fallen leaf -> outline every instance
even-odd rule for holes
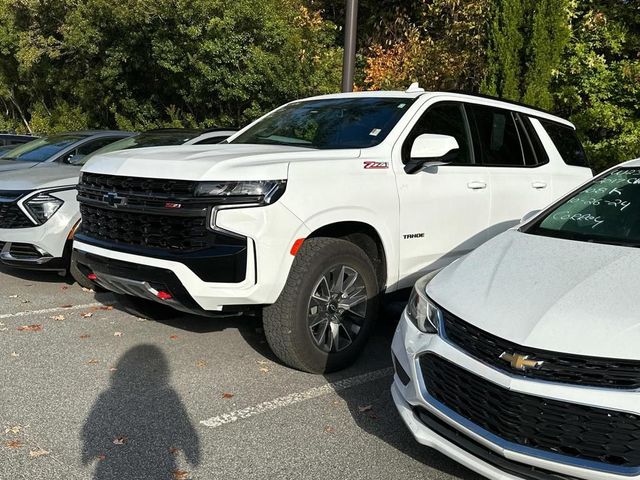
[[[10,355],[13,357],[19,357],[19,354],[17,352],[13,351]]]
[[[89,318],[93,316],[93,313],[91,312],[85,312],[81,313],[81,315],[83,318]]]
[[[172,472],[175,480],[188,480],[188,478],[189,472],[181,470],[175,470]]]
[[[179,448],[171,447],[169,449],[169,453],[173,455],[178,455],[180,451],[180,449]]]
[[[326,433],[334,433],[335,431],[335,429],[331,426],[325,426],[324,431]]]
[[[57,315],[50,317],[52,320],[59,321],[63,321],[65,320],[65,316],[63,315]]]
[[[34,324],[30,325],[25,325],[18,327],[17,328],[18,331],[32,331],[37,332],[42,330],[42,325],[38,324]]]
[[[265,367],[261,367],[259,370],[264,373],[270,372],[269,371],[269,369]]]
[[[113,440],[113,444],[118,445],[123,445],[127,443],[128,441],[128,437],[124,436],[118,436],[120,437],[115,437]]]
[[[90,335],[88,334],[82,334],[84,335],[80,335],[79,338],[81,339],[85,339],[90,338]]]
[[[17,425],[15,426],[6,428],[4,432],[6,434],[10,433],[14,434],[18,434],[21,430],[23,428],[19,425]]]
[[[116,337],[122,337],[123,333],[118,331],[117,331],[112,334]]]
[[[26,304],[31,303],[30,300],[22,300],[21,302],[22,304]]]
[[[82,287],[82,291],[85,292],[90,293],[94,292],[93,290],[85,287]]]
[[[102,310],[108,311],[113,310],[114,307],[112,305],[108,305],[106,306],[101,306],[97,309]]]
[[[270,362],[263,360],[256,360],[256,363],[260,365],[266,365]]]
[[[229,393],[225,392],[224,394],[223,392],[222,398],[225,399],[229,399],[234,397],[234,394]]]
[[[176,335],[172,335],[168,338],[172,340],[177,340],[178,336]]]
[[[363,406],[359,406],[358,409],[360,413],[362,413],[367,412],[372,410],[372,405],[367,405]]]
[[[196,362],[196,366],[199,368],[203,368],[207,366],[207,362],[206,361],[201,359]]]
[[[29,454],[31,458],[36,458],[50,454],[50,452],[45,450],[41,448],[37,449],[39,450],[31,450],[29,453]]]
[[[63,285],[62,287],[61,285],[61,290],[67,290],[69,287],[67,285]]]
[[[61,305],[60,308],[71,308],[74,306],[70,304],[64,304],[66,305]]]
[[[92,365],[98,364],[100,362],[96,359],[90,359],[87,363],[87,364]]]
[[[98,456],[96,457],[98,461],[102,461],[106,459],[106,455],[102,454],[98,454],[100,455],[96,455]]]
[[[5,447],[15,449],[23,447],[25,445],[19,440],[13,440],[5,442]]]
[[[31,287],[34,285],[32,284],[26,284],[23,286],[27,287]]]

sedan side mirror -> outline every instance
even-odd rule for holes
[[[432,165],[432,166],[445,165],[452,162],[457,157],[459,150],[459,145],[457,141],[453,136],[437,134],[420,134],[414,141],[411,150],[409,162],[405,166],[405,172],[410,174],[418,171],[427,166]]]

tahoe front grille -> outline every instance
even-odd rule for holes
[[[471,373],[433,354],[420,356],[420,364],[426,389],[431,397],[482,429],[510,443],[579,459],[597,462],[607,465],[630,468],[640,466],[640,417],[634,414],[559,401],[510,391]]]
[[[584,356],[540,350],[519,345],[484,331],[443,310],[444,318],[444,334],[448,340],[472,356],[494,367],[510,374],[536,379],[569,384],[620,389],[640,389],[640,362],[636,361]],[[526,355],[534,360],[543,362],[539,367],[522,370],[512,368],[508,362],[499,358],[504,353]]]
[[[199,216],[176,216],[139,213],[101,208],[80,204],[82,220],[81,225],[81,233],[96,239],[123,245],[187,252],[199,250],[212,246],[215,235],[206,228],[207,218],[204,214]]]

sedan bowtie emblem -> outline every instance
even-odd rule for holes
[[[127,198],[119,196],[116,192],[110,192],[102,196],[104,201],[109,205],[116,208],[119,206],[123,206],[127,205]]]
[[[505,351],[501,354],[499,358],[504,361],[508,362],[513,369],[523,370],[535,368],[539,368],[545,362],[536,360],[530,359],[528,355],[523,355],[515,353],[509,353]]]

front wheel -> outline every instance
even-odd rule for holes
[[[364,347],[378,313],[378,297],[379,289],[374,267],[369,257],[357,246],[345,240],[330,238],[313,238],[305,241],[296,256],[285,286],[276,303],[264,309],[263,320],[266,338],[274,353],[286,364],[294,368],[313,373],[324,373],[341,369],[353,363]]]

